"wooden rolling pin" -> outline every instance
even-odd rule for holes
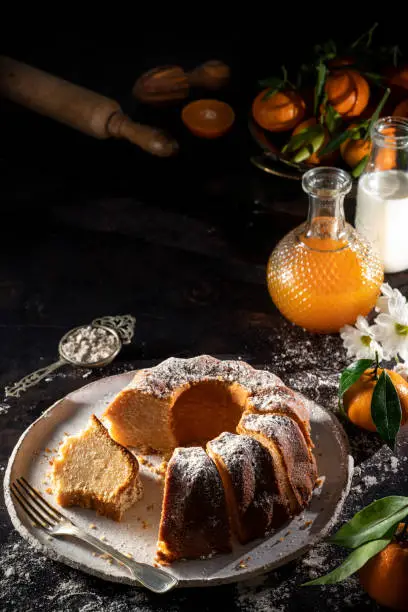
[[[0,56],[0,95],[39,113],[52,118],[84,133],[100,139],[106,139],[110,137],[126,139],[152,154],[165,158],[175,153],[178,148],[177,142],[158,129],[135,122],[125,115],[116,101],[97,93],[25,64],[4,56]]]

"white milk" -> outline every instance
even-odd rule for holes
[[[400,170],[389,170],[364,174],[360,179],[358,187],[356,217],[355,223],[356,229],[370,241],[381,257],[385,268],[385,272],[390,273],[397,272],[408,268],[408,173]]]

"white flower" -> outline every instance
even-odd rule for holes
[[[378,312],[389,314],[390,310],[390,304],[395,305],[401,306],[406,303],[406,299],[401,293],[398,289],[392,289],[388,283],[383,283],[381,289],[382,295],[378,298],[375,309]]]
[[[406,380],[408,381],[408,365],[407,363],[403,363],[399,362],[394,368],[394,371],[398,373],[400,375]]]
[[[383,350],[381,346],[376,340],[374,333],[373,326],[370,327],[366,319],[362,316],[358,316],[355,326],[346,325],[340,329],[340,334],[349,357],[357,357],[357,359],[375,359],[377,352],[379,362],[383,357]]]
[[[408,305],[405,299],[399,291],[397,295],[393,295],[388,301],[388,313],[384,312],[377,316],[373,328],[375,339],[383,345],[385,359],[388,359],[399,355],[404,361],[408,361]]]

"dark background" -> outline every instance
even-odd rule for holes
[[[312,45],[330,38],[353,40],[376,19],[352,17],[349,10],[326,6],[302,11],[290,5],[273,17],[262,14],[263,7],[250,7],[255,18],[239,28],[231,21],[226,25],[208,5],[192,7],[184,22],[159,24],[157,19],[135,19],[120,6],[104,9],[104,26],[66,30],[34,21],[3,18],[0,25],[0,51],[118,100],[135,120],[167,128],[180,142],[180,153],[173,159],[154,159],[126,142],[96,140],[0,99],[0,381],[1,387],[54,360],[59,339],[68,329],[102,315],[131,313],[137,317],[136,337],[112,365],[83,379],[84,371],[67,369],[18,399],[0,402],[0,467],[3,471],[11,451],[24,429],[59,397],[99,377],[146,365],[171,355],[188,356],[203,353],[238,356],[271,369],[302,391],[306,375],[313,378],[307,395],[329,407],[336,408],[336,384],[321,392],[317,383],[322,378],[333,381],[347,362],[338,337],[315,337],[293,328],[276,311],[265,288],[265,266],[268,255],[280,237],[305,218],[307,207],[299,182],[282,180],[263,173],[250,165],[249,156],[259,151],[247,132],[249,106],[257,90],[257,79],[277,73],[282,62],[289,68],[307,60]],[[4,564],[25,570],[7,578],[0,573],[0,610],[124,610],[213,610],[223,597],[229,610],[271,609],[282,601],[286,610],[361,608],[376,609],[355,583],[345,589],[300,591],[296,586],[309,576],[300,562],[270,575],[263,584],[176,593],[162,599],[99,581],[39,557],[12,529],[2,500],[0,504],[0,533]],[[215,142],[196,139],[185,129],[179,116],[183,103],[159,110],[134,103],[129,91],[140,73],[159,64],[177,63],[187,69],[212,58],[225,60],[232,68],[231,86],[214,96],[230,102],[237,115],[230,134]],[[380,444],[360,432],[350,431],[353,451],[360,469],[342,521],[377,496],[404,492],[407,475],[386,474],[388,453],[377,454]],[[405,43],[405,18],[383,19],[375,38],[386,44]],[[58,586],[70,582],[72,599],[52,595]],[[407,293],[407,274],[394,275],[391,282]],[[367,474],[379,478],[379,486],[365,488],[361,483]],[[346,204],[352,218],[353,199]],[[194,91],[191,99],[204,94]]]

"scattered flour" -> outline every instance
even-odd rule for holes
[[[370,487],[377,484],[378,482],[378,481],[377,477],[369,475],[365,475],[362,479],[362,481],[366,486]]]
[[[6,403],[2,402],[0,402],[0,416],[4,414],[7,414],[10,408],[10,405]]]
[[[399,468],[399,461],[397,457],[393,456],[392,456],[390,460],[391,465],[391,469],[393,472],[397,472]]]

